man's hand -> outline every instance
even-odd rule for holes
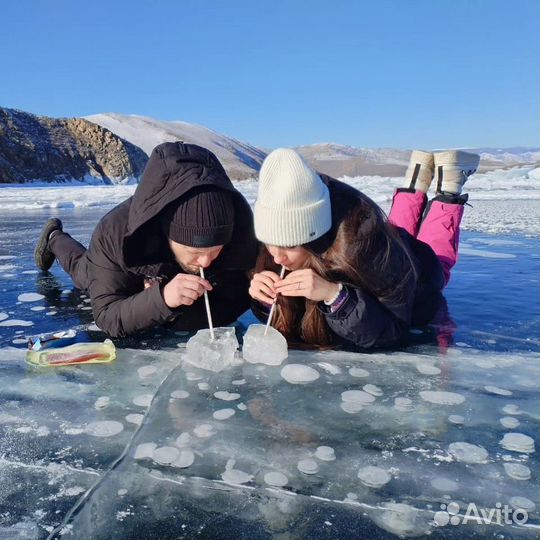
[[[275,300],[276,296],[276,292],[274,288],[275,283],[280,280],[279,275],[271,271],[262,271],[264,272],[254,274],[250,284],[249,293],[252,298],[260,302],[267,304],[272,304]]]
[[[208,281],[195,275],[178,273],[171,281],[167,283],[163,289],[163,297],[166,305],[170,308],[175,308],[184,305],[192,305],[197,299],[203,295],[205,291],[212,291],[212,286]]]
[[[328,301],[334,297],[340,289],[338,284],[327,281],[311,269],[303,269],[292,272],[285,278],[274,283],[274,288],[276,292],[284,296],[299,297],[304,297],[314,301]]]

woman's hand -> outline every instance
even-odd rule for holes
[[[279,275],[271,271],[263,271],[254,275],[250,284],[249,293],[252,298],[260,302],[267,304],[273,304],[277,295],[274,286],[275,283],[280,280]]]
[[[205,291],[211,291],[212,287],[208,281],[195,275],[179,273],[170,281],[165,286],[162,292],[165,303],[169,308],[175,308],[184,305],[192,305],[199,297],[203,295]]]
[[[314,301],[330,301],[339,291],[339,284],[327,281],[311,269],[303,269],[292,272],[285,278],[274,283],[275,292],[284,296],[299,297],[304,297]]]

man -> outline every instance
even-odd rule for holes
[[[176,142],[161,144],[154,149],[133,196],[116,207],[101,219],[94,231],[88,251],[63,230],[61,220],[53,218],[46,223],[35,250],[36,265],[43,270],[48,270],[56,258],[78,288],[89,292],[96,324],[111,337],[122,337],[162,323],[181,330],[195,330],[208,326],[202,294],[208,290],[214,325],[220,326],[232,323],[249,307],[249,281],[247,272],[254,266],[257,249],[253,228],[253,216],[247,201],[234,187],[215,155],[206,149],[195,145]],[[199,276],[200,268],[206,269],[206,280]]]

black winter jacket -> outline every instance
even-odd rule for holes
[[[214,325],[221,326],[234,322],[240,314],[249,309],[249,285],[248,270],[253,267],[256,258],[257,244],[254,234],[252,212],[246,200],[233,186],[221,164],[210,151],[195,145],[178,142],[161,144],[154,149],[133,196],[116,207],[101,219],[93,234],[86,256],[88,288],[96,324],[110,336],[121,337],[160,324],[166,324],[181,330],[194,330],[206,327],[207,321],[203,299],[199,299],[192,305],[171,309],[165,304],[162,294],[162,287],[182,270],[175,260],[160,226],[159,215],[165,207],[194,188],[207,185],[215,186],[232,193],[235,211],[235,223],[232,239],[204,274],[214,287],[209,295]],[[145,280],[156,284],[145,289]]]
[[[431,247],[413,237],[403,229],[397,228],[409,255],[405,257],[402,249],[393,249],[390,254],[391,260],[388,275],[377,276],[377,280],[384,285],[386,292],[382,297],[367,289],[346,284],[348,295],[347,299],[336,312],[332,313],[321,302],[320,309],[333,335],[335,344],[350,345],[363,349],[391,346],[405,339],[411,326],[419,326],[427,324],[433,319],[442,300],[442,290],[444,282],[442,267]],[[321,174],[320,176],[329,188],[332,208],[332,228],[327,234],[331,243],[339,225],[353,204],[358,204],[359,198],[375,212],[376,204],[356,189],[342,182]],[[261,320],[265,320],[268,312],[267,308],[256,302],[252,302],[252,308],[256,316]],[[377,245],[370,256],[376,256]],[[344,281],[337,276],[335,281]]]

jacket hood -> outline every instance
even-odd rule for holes
[[[169,251],[166,241],[158,225],[157,217],[167,206],[188,193],[192,189],[207,186],[212,186],[231,192],[233,196],[235,207],[245,201],[240,193],[236,190],[220,162],[212,152],[200,146],[179,142],[161,144],[154,148],[135,192],[131,199],[127,225],[122,248],[124,261],[127,267],[160,259]]]

